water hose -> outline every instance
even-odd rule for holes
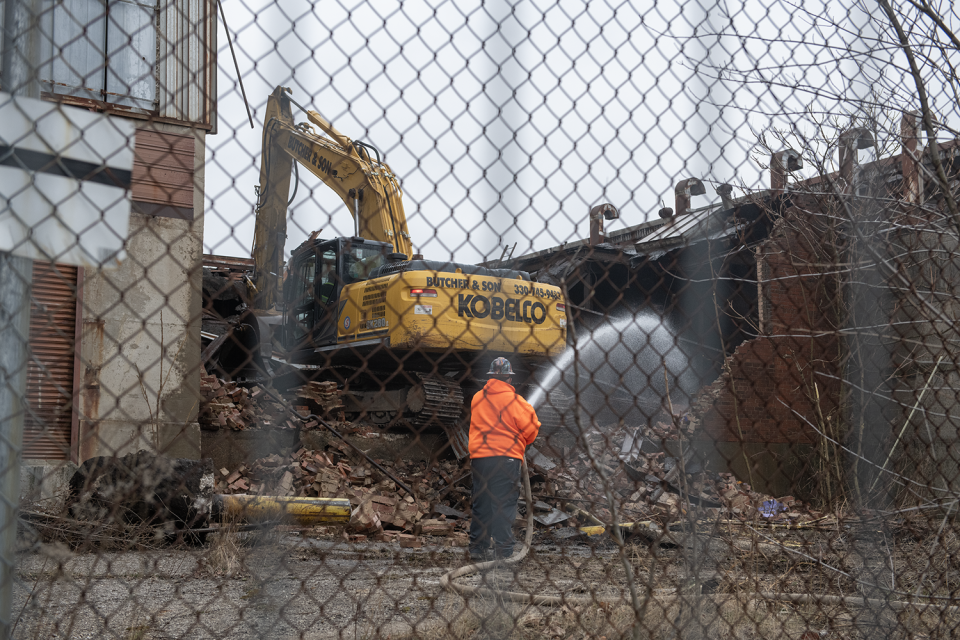
[[[535,595],[527,593],[494,590],[488,587],[459,584],[454,580],[498,566],[513,565],[523,560],[531,548],[534,529],[533,518],[534,506],[526,460],[521,459],[521,475],[527,508],[526,521],[526,531],[522,547],[507,559],[473,563],[449,571],[440,578],[440,586],[463,597],[474,596],[496,597],[503,601],[546,606],[615,604],[629,602],[621,596],[609,596],[605,597],[558,595]],[[888,607],[894,610],[916,609],[921,612],[927,607],[946,613],[955,614],[960,613],[960,606],[934,602],[919,599],[904,601],[846,596],[769,592],[653,595],[648,588],[644,597],[647,602],[654,600],[663,605],[700,598],[711,599],[720,601],[730,599],[744,603],[755,600],[764,600],[835,606],[845,605],[857,607]]]

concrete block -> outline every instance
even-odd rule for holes
[[[144,450],[176,458],[198,459],[200,455],[200,429],[196,422],[186,424],[163,422],[158,425],[150,422],[137,422],[129,420],[101,420],[93,421],[81,420],[80,460],[86,460],[95,456],[120,456]]]
[[[288,455],[294,451],[293,447],[298,443],[298,430],[288,429],[269,429],[237,431],[223,429],[218,431],[199,431],[201,457],[213,459],[215,469],[227,468],[232,471],[242,464],[250,464],[255,460],[272,454]]]
[[[131,214],[129,238],[126,243],[127,259],[116,269],[91,272],[85,275],[83,298],[83,336],[81,341],[80,446],[80,460],[99,455],[122,455],[143,449],[181,458],[198,458],[200,445],[197,409],[199,405],[201,286],[204,140],[202,132],[196,139],[195,156],[194,221]],[[173,133],[194,133],[188,128],[155,123],[150,127]]]

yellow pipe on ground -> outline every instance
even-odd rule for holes
[[[305,526],[322,525],[344,525],[350,522],[351,506],[348,498],[279,497],[237,494],[235,495],[219,495],[215,497],[214,512],[219,513],[221,521],[230,519],[246,522],[264,522],[277,521]]]
[[[659,535],[662,532],[659,526],[651,521],[639,521],[619,524],[618,527],[626,532],[633,530],[643,531],[647,533]],[[606,531],[606,526],[595,525],[583,526],[578,528],[579,531],[589,536],[603,535]]]
[[[572,504],[566,504],[565,509],[593,523],[592,525],[579,526],[577,530],[589,536],[603,535],[607,530],[607,526],[594,515]],[[623,530],[629,531],[635,529],[640,530],[647,529],[646,533],[658,535],[661,533],[659,526],[651,521],[639,521],[620,524],[618,526]]]
[[[589,536],[601,535],[605,533],[605,526],[585,526],[577,528],[579,531]]]

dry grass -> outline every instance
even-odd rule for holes
[[[281,533],[277,526],[268,524],[251,528],[251,525],[244,525],[240,520],[227,518],[221,524],[217,531],[207,536],[208,552],[204,555],[202,563],[213,576],[240,577],[247,574],[247,564],[251,559],[251,553],[254,548],[265,548],[280,547]]]
[[[209,550],[205,557],[204,563],[209,571],[214,575],[221,575],[227,577],[236,577],[241,574],[244,566],[244,558],[246,554],[243,543],[237,530],[238,524],[232,520],[222,524],[220,530],[208,536]]]
[[[146,640],[151,629],[149,621],[143,619],[143,612],[141,607],[137,605],[131,615],[130,620],[130,624],[126,629],[127,634],[124,640]]]
[[[114,522],[93,522],[77,520],[64,516],[22,511],[20,515],[20,528],[18,533],[23,540],[30,542],[36,540],[49,544],[63,544],[73,550],[80,552],[103,551],[145,551],[156,550],[169,545],[166,533],[158,527],[141,524]]]

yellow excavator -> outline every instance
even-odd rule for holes
[[[560,288],[533,282],[527,272],[432,260],[413,254],[398,180],[374,146],[347,138],[317,112],[297,105],[287,88],[278,87],[269,97],[265,115],[260,182],[257,193],[253,283],[256,309],[283,309],[280,337],[289,364],[310,380],[335,380],[344,387],[345,411],[382,424],[406,423],[419,428],[443,427],[459,457],[466,454],[464,394],[479,388],[481,373],[495,356],[510,357],[521,380],[566,347],[566,316]],[[278,301],[279,282],[284,275],[284,246],[291,177],[299,179],[301,166],[336,192],[355,219],[355,236],[326,239],[311,237],[292,252]],[[292,107],[304,112],[308,122],[295,124]]]

